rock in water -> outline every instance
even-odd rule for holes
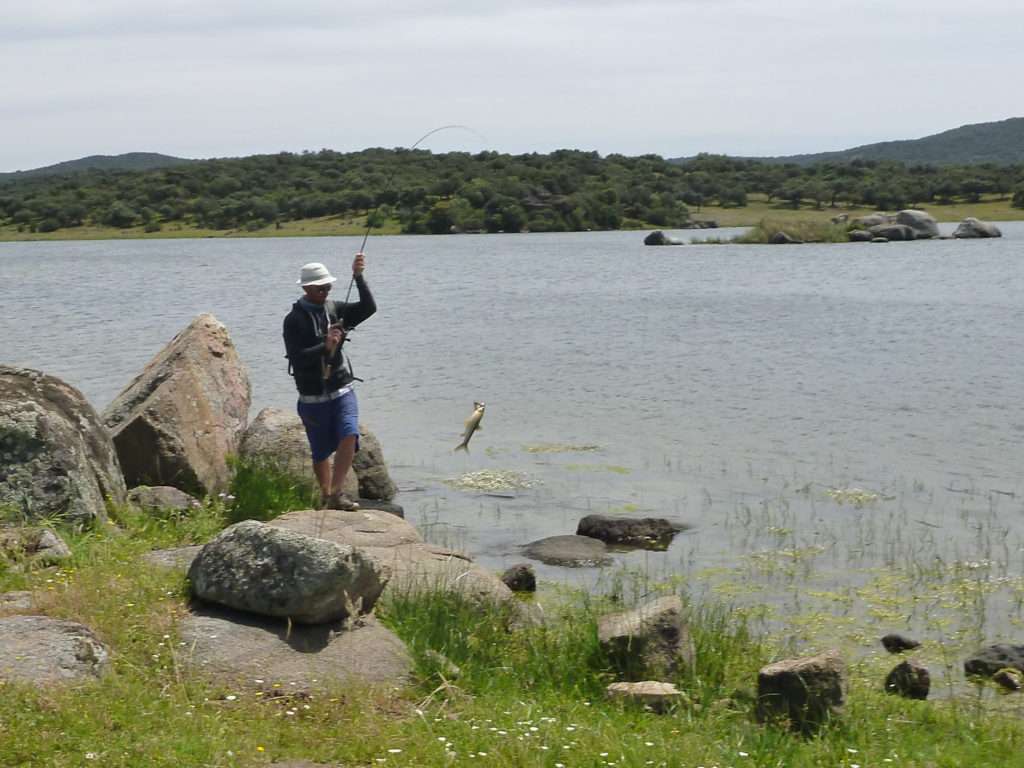
[[[535,592],[537,587],[536,582],[536,577],[532,566],[528,564],[518,564],[510,567],[503,572],[501,576],[501,580],[508,588],[514,592]]]
[[[645,245],[653,246],[674,245],[683,245],[682,241],[667,235],[662,230],[657,230],[648,234],[643,241]]]
[[[48,517],[60,518],[76,524],[85,524],[95,519],[106,520],[106,497],[116,503],[123,503],[126,491],[114,446],[99,417],[79,391],[56,378],[34,370],[0,366],[0,503],[14,507],[29,519]]]
[[[576,534],[597,539],[610,544],[622,544],[643,547],[664,548],[684,526],[672,523],[662,518],[634,518],[623,516],[592,514],[586,516],[579,521]]]
[[[1024,672],[1024,645],[996,644],[981,649],[976,652],[964,662],[964,672],[969,676],[973,675],[991,677],[1004,668],[1011,668]]]
[[[997,238],[1002,236],[1001,230],[993,224],[985,222],[973,217],[967,217],[961,222],[953,233],[953,237],[962,239],[971,238]]]
[[[526,556],[548,564],[573,567],[591,567],[607,565],[613,561],[608,554],[606,545],[601,541],[589,537],[574,535],[564,535],[543,538],[526,544],[523,551]]]
[[[389,475],[379,440],[363,425],[359,425],[359,449],[353,461],[353,472],[358,477],[359,496],[363,498],[385,501],[391,501],[397,493],[397,487]]]
[[[939,237],[939,230],[937,222],[935,218],[923,211],[912,209],[906,209],[898,212],[896,216],[896,224],[909,226],[914,232],[914,239],[927,239]]]
[[[228,528],[200,550],[188,572],[194,595],[203,600],[265,616],[287,618],[299,623],[314,624],[338,621],[356,613],[369,613],[391,575],[389,570],[356,548],[253,521],[244,521]]]
[[[873,235],[873,241],[879,237],[884,238],[888,241],[907,241],[914,240],[916,236],[913,228],[904,224],[881,224],[869,228],[869,232]]]
[[[213,315],[204,314],[197,317],[148,363],[144,370],[117,396],[104,412],[103,421],[111,431],[125,477],[129,485],[170,485],[198,495],[204,495],[225,488],[229,479],[227,456],[236,453],[241,435],[246,425],[251,396],[248,375],[225,328]]]
[[[920,642],[897,633],[890,633],[882,637],[880,641],[884,647],[888,652],[893,654],[902,652],[920,647]]]

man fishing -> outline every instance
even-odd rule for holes
[[[283,336],[290,369],[298,391],[298,413],[302,420],[311,449],[314,472],[321,491],[322,508],[345,510],[358,509],[358,504],[344,495],[342,489],[358,448],[358,406],[353,386],[356,379],[343,349],[347,332],[375,313],[376,304],[364,277],[365,257],[361,252],[355,256],[352,266],[352,280],[358,291],[358,302],[328,300],[328,295],[336,279],[321,262],[302,265],[298,282],[304,293],[294,304],[283,323]],[[330,460],[333,453],[333,469]]]

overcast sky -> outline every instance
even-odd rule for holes
[[[457,122],[476,131],[439,131],[420,146],[432,150],[527,152],[567,148],[673,157],[704,151],[748,155],[771,155],[832,150],[883,140],[919,137],[966,124],[1024,115],[1020,73],[1024,3],[1020,0],[640,0],[514,0],[498,3],[485,0],[159,0],[0,0],[0,171],[26,169],[93,154],[151,151],[196,158],[327,148],[350,151],[372,146],[408,146],[434,127]]]

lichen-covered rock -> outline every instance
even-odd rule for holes
[[[19,681],[41,686],[54,683],[69,682],[83,678],[95,678],[101,675],[108,663],[108,651],[88,628],[78,623],[41,616],[20,615],[0,618],[0,681]]]
[[[813,731],[840,713],[845,700],[845,693],[847,686],[846,667],[838,651],[833,650],[814,656],[781,661],[761,668],[758,678],[758,716],[763,721],[786,720],[793,729],[805,732]]]
[[[297,623],[314,624],[333,622],[372,610],[390,575],[389,569],[354,547],[250,520],[229,527],[201,549],[189,568],[189,577],[193,593],[199,599],[265,616],[287,618]]]
[[[0,365],[0,503],[15,508],[28,519],[59,518],[80,525],[96,519],[106,520],[106,499],[122,504],[125,497],[125,484],[114,447],[96,412],[79,391],[58,379],[35,370]]]
[[[670,677],[678,673],[681,667],[692,665],[695,657],[695,651],[689,629],[684,620],[682,601],[676,594],[656,599],[632,610],[603,616],[598,620],[598,638],[601,645],[622,677],[634,681],[650,677]]]
[[[128,485],[170,485],[197,495],[205,495],[225,488],[229,480],[228,456],[237,453],[239,440],[246,425],[251,396],[248,375],[225,328],[213,315],[204,314],[197,317],[151,360],[140,374],[119,394],[103,413],[104,422],[111,432]]]

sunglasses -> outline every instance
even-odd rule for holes
[[[313,292],[325,294],[331,290],[331,284],[326,284],[320,285],[308,286]]]

